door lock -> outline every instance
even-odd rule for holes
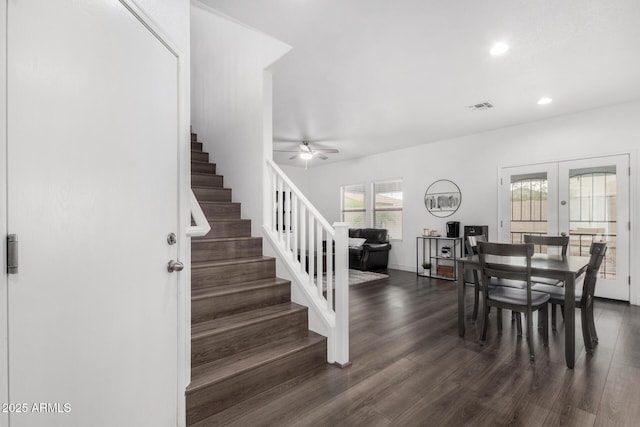
[[[170,260],[168,263],[167,268],[168,272],[181,271],[184,269],[184,265],[181,261],[177,260]]]
[[[177,238],[175,233],[172,232],[168,234],[167,238],[167,242],[169,245],[173,245],[177,243]]]

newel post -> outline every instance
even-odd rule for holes
[[[348,224],[338,222],[333,224],[335,231],[335,335],[334,348],[335,364],[341,367],[345,367],[350,365],[349,354],[349,294],[348,271]]]

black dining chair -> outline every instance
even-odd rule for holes
[[[599,270],[606,253],[607,247],[605,242],[592,242],[590,249],[590,259],[585,274],[579,277],[576,283],[575,302],[576,307],[581,309],[581,320],[583,337],[587,353],[592,353],[594,345],[598,343],[598,337],[596,331],[593,310],[593,305],[596,282]],[[539,284],[533,284],[532,289],[536,291],[547,292],[550,296],[550,303],[560,305],[564,308],[565,298],[565,288],[551,285]]]
[[[473,277],[472,278],[473,282],[468,282],[474,286],[474,307],[472,317],[472,321],[476,323],[479,304],[479,294],[482,287],[479,279],[478,270],[473,270],[472,273]],[[490,278],[488,284],[489,290],[499,286],[515,287],[523,290],[526,286],[522,281],[518,281],[498,278]],[[478,242],[487,242],[486,238],[482,235],[476,235],[474,236],[468,236],[465,244],[468,254],[478,255],[478,250],[477,248]],[[516,313],[514,318],[517,322],[517,329],[518,335],[522,335],[522,327],[520,313]]]
[[[569,236],[524,235],[523,238],[525,243],[531,243],[537,246],[543,247],[542,246],[559,248],[561,256],[566,257],[569,244]],[[564,281],[538,277],[532,277],[532,282],[555,286],[564,286]],[[556,331],[556,320],[557,304],[552,304],[551,308],[552,324],[552,329]],[[564,317],[564,312],[562,308],[561,312]]]
[[[502,308],[525,314],[527,325],[527,338],[530,356],[530,360],[535,360],[533,340],[533,323],[532,316],[533,312],[540,310],[543,317],[543,344],[548,347],[548,321],[547,308],[550,297],[548,293],[533,291],[531,287],[531,261],[534,251],[534,244],[509,244],[478,242],[478,253],[482,270],[483,300],[484,315],[481,340],[482,345],[486,340],[488,321],[488,307],[496,306],[498,313],[498,332],[502,333]],[[488,284],[494,278],[523,282],[525,288],[518,288],[499,286],[489,290]]]

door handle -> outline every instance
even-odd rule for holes
[[[181,271],[184,269],[184,265],[181,261],[177,260],[170,260],[168,263],[167,268],[168,272]]]
[[[565,232],[561,232],[560,235],[564,237],[568,236],[567,235],[567,233]]]

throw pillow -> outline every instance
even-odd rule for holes
[[[349,247],[354,248],[359,248],[365,243],[366,239],[364,238],[349,238],[349,242],[348,243]]]

